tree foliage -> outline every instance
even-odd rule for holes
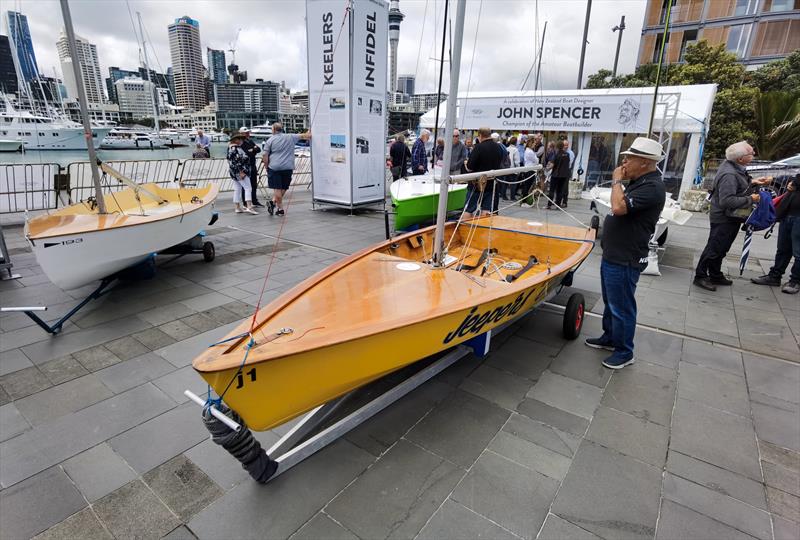
[[[724,149],[735,141],[749,140],[765,159],[778,159],[798,150],[796,125],[791,123],[793,116],[791,105],[796,105],[800,95],[800,50],[796,50],[787,58],[771,62],[752,72],[747,72],[744,66],[736,62],[736,54],[727,51],[724,44],[713,46],[703,40],[687,47],[683,63],[662,67],[661,85],[717,84],[718,88],[709,122],[709,132],[705,145],[705,157],[710,158],[724,158]],[[617,88],[651,86],[655,84],[657,66],[652,64],[638,66],[634,73],[612,77],[611,71],[603,69],[588,77],[586,88]],[[781,96],[772,98],[766,93],[785,91]],[[758,110],[762,116],[757,119]]]

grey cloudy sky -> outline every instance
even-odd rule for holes
[[[131,70],[139,64],[137,44],[130,15],[140,11],[158,62],[149,48],[151,68],[165,70],[170,63],[167,27],[176,17],[187,15],[199,21],[204,60],[206,47],[227,49],[241,27],[236,56],[239,65],[248,71],[251,81],[257,77],[286,82],[293,90],[307,88],[306,62],[305,9],[303,0],[70,0],[75,32],[97,45],[104,77],[109,65]],[[539,33],[546,20],[548,24],[542,64],[542,87],[546,89],[575,88],[586,0],[468,0],[461,73],[461,90],[498,90],[518,90],[534,60],[536,41],[536,13],[538,9]],[[437,62],[430,59],[440,54],[444,0],[400,0],[400,7],[407,17],[402,24],[398,56],[398,73],[417,73],[417,92],[436,91]],[[593,4],[584,77],[603,67],[612,68],[617,35],[610,30],[626,14],[626,26],[620,58],[620,72],[630,72],[634,69],[646,3],[642,0],[595,0]],[[45,75],[52,76],[54,67],[60,72],[55,43],[63,25],[57,0],[0,0],[0,10],[19,10],[28,16],[38,64]]]

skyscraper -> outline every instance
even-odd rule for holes
[[[225,54],[223,50],[218,50],[207,48],[207,54],[208,70],[211,80],[216,84],[223,84],[228,82],[225,59]]]
[[[172,65],[174,72],[174,82],[177,106],[199,111],[208,103],[203,78],[204,67],[202,61],[199,30],[199,22],[187,16],[184,16],[175,20],[168,28]]]
[[[8,37],[4,35],[0,35],[0,90],[4,93],[13,94],[17,92],[18,86],[15,66],[14,65],[10,42]]]
[[[39,73],[28,24],[27,16],[14,11],[8,11],[6,15],[6,26],[9,38],[12,44],[12,52],[17,69],[18,75],[28,81],[34,80]]]
[[[394,94],[397,89],[397,50],[399,39],[400,24],[405,16],[399,9],[399,0],[391,0],[388,16],[390,53],[390,94]]]
[[[408,95],[413,95],[415,92],[415,75],[399,75],[398,79],[396,92]]]
[[[104,91],[104,85],[96,46],[84,38],[76,35],[75,43],[83,82],[86,92],[88,102],[101,104],[106,102]],[[77,99],[78,95],[76,82],[74,78],[72,64],[76,60],[71,58],[67,38],[63,30],[57,43],[57,47],[69,99]]]

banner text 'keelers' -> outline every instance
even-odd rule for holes
[[[329,85],[333,84],[334,72],[334,50],[333,27],[332,21],[334,15],[329,11],[322,16],[323,26],[323,70],[324,84]]]
[[[366,37],[365,63],[366,67],[365,82],[365,86],[372,88],[375,86],[374,74],[375,70],[375,60],[374,62],[376,43],[376,38],[375,36],[377,15],[375,11],[371,15],[366,15],[366,28],[367,32]]]

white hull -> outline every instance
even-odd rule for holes
[[[136,149],[149,150],[159,148],[166,148],[168,141],[154,137],[149,140],[112,139],[108,138],[104,139],[100,147],[102,149]]]
[[[62,289],[74,289],[106,277],[139,263],[152,254],[181,243],[195,236],[209,223],[213,210],[213,205],[209,204],[167,219],[111,229],[53,237],[32,242],[32,248],[38,263],[52,282]]]
[[[391,183],[390,188],[390,192],[393,199],[399,201],[403,201],[421,197],[426,197],[440,194],[441,188],[439,182],[441,175],[441,168],[436,168],[433,173],[429,173],[424,175],[416,175],[405,178],[401,178]],[[448,192],[451,193],[467,189],[467,184],[448,184]]]
[[[0,152],[16,152],[20,150],[22,144],[22,140],[0,140]]]
[[[48,128],[44,131],[42,126],[31,125],[25,127],[26,131],[18,131],[12,127],[13,133],[9,130],[9,134],[21,140],[26,151],[37,150],[86,150],[86,142],[82,128]],[[101,142],[112,128],[92,128],[93,135],[93,141],[95,148],[99,148]],[[23,135],[15,135],[20,132]]]

